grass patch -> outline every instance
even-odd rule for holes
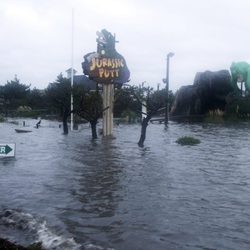
[[[177,143],[181,145],[196,145],[202,142],[198,139],[193,137],[185,136],[184,137],[180,137],[180,138],[176,140],[176,144]]]

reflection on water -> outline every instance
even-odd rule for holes
[[[47,249],[141,249],[145,250],[158,249],[249,249],[250,219],[249,205],[250,177],[249,163],[250,159],[250,123],[230,124],[184,124],[170,123],[166,130],[163,125],[149,125],[145,148],[138,148],[137,143],[140,132],[140,125],[121,125],[115,128],[115,139],[99,139],[91,142],[90,129],[85,124],[79,132],[70,133],[67,137],[62,134],[56,122],[42,121],[42,127],[29,134],[18,134],[14,132],[15,124],[0,124],[1,132],[1,142],[16,143],[17,152],[15,160],[0,160],[0,237],[8,237],[23,243],[29,243],[37,240],[42,241]],[[201,140],[201,144],[194,146],[180,146],[174,142],[181,136],[193,136]],[[20,220],[25,223],[35,225],[32,230],[20,226]],[[6,210],[11,211],[11,217],[6,215]],[[32,127],[33,120],[25,122]],[[22,215],[25,220],[21,220]],[[42,230],[42,225],[46,225]]]

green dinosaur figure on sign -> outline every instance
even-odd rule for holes
[[[239,91],[239,89],[237,85],[237,82],[244,82],[245,84],[245,89],[248,95],[249,93],[250,95],[250,64],[249,64],[246,62],[233,62],[230,67],[232,78],[232,85],[235,91]]]

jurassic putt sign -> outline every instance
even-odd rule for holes
[[[84,74],[89,76],[89,78],[99,83],[106,83],[121,84],[125,83],[129,81],[130,73],[127,67],[125,59],[116,51],[115,46],[116,41],[114,36],[109,32],[104,29],[100,32],[97,32],[97,52],[88,53],[88,54],[84,56],[84,61],[82,64]]]
[[[121,69],[126,66],[125,65],[124,59],[110,58],[92,58],[89,69],[91,75],[91,73],[98,78],[102,79],[119,78]]]

